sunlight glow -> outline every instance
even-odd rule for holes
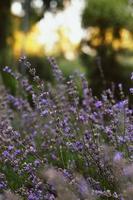
[[[22,6],[23,5],[19,2],[13,2],[11,6],[11,11],[14,15],[22,17],[24,16],[24,12]]]
[[[32,1],[32,5],[34,8],[38,8],[41,9],[43,5],[43,1],[41,0],[34,0]]]
[[[68,59],[73,59],[76,55],[79,45],[80,42],[84,35],[84,31],[81,27],[81,16],[82,10],[84,7],[84,0],[72,0],[70,5],[69,3],[64,10],[56,13],[46,12],[44,18],[40,20],[37,24],[34,25],[31,29],[26,35],[22,32],[18,30],[15,34],[15,39],[16,41],[14,45],[14,51],[16,56],[20,56],[18,55],[23,51],[30,53],[28,54],[49,55],[57,55],[62,54]],[[14,14],[17,9],[20,17],[20,13],[22,13],[22,8],[20,3],[18,3],[14,2],[12,7],[12,11]],[[41,0],[34,0],[34,5],[32,6],[37,6],[41,8],[42,2]]]
[[[57,14],[53,14],[49,12],[46,13],[44,19],[43,19],[38,23],[38,27],[40,31],[40,35],[38,35],[38,41],[42,44],[46,45],[49,51],[50,50],[51,50],[54,45],[61,39],[59,36],[58,31],[61,27],[64,28],[65,31],[67,31],[67,36],[72,44],[75,45],[79,44],[84,34],[84,32],[82,28],[81,27],[81,17],[80,17],[82,10],[84,6],[84,1],[77,0],[73,0],[71,4],[63,11],[58,12]]]

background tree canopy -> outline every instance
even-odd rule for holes
[[[98,0],[87,0],[85,8],[83,12],[83,19],[82,21],[83,27],[87,28],[89,26],[97,26],[101,29],[106,29],[112,27],[114,30],[114,34],[116,29],[117,30],[120,30],[121,28],[125,28],[131,31],[133,30],[133,24],[132,7],[129,5],[128,0],[113,0],[109,1],[103,0],[96,1]]]
[[[128,30],[132,35],[133,27],[133,7],[129,4],[127,0],[113,0],[109,1],[105,0],[86,0],[86,5],[83,12],[82,17],[82,26],[89,30],[88,35],[92,30],[87,28],[93,28],[93,31],[90,37],[88,37],[82,41],[82,46],[88,46],[95,51],[94,56],[89,56],[86,54],[82,54],[81,56],[83,63],[87,66],[88,70],[89,77],[91,78],[91,85],[96,93],[100,93],[103,86],[100,76],[100,70],[101,72],[101,76],[106,80],[105,87],[108,87],[112,81],[116,83],[123,82],[123,83],[127,81],[127,75],[131,69],[127,66],[122,68],[122,64],[118,60],[118,55],[126,55],[128,51],[119,45],[116,49],[114,43],[115,41],[118,44],[120,44],[122,40],[122,36],[121,31],[124,29]]]

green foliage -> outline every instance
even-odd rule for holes
[[[23,176],[20,176],[16,173],[18,172],[15,172],[11,166],[7,164],[8,165],[0,166],[0,170],[4,173],[5,173],[6,179],[7,179],[9,188],[11,188],[11,190],[15,190],[21,187],[24,183],[26,176],[27,175]]]
[[[53,80],[51,67],[50,66],[46,58],[35,56],[34,57],[30,57],[30,59],[32,64],[36,69],[36,71],[39,76],[40,77],[42,77],[40,78],[48,81],[52,81]]]
[[[84,70],[83,64],[82,64],[80,59],[76,59],[71,61],[61,58],[59,58],[58,63],[59,61],[59,65],[64,75],[64,76],[68,78],[70,74],[71,75],[74,71],[78,71],[77,70],[81,73],[85,73],[85,68]]]
[[[16,91],[16,87],[17,85],[16,80],[13,79],[13,77],[9,76],[10,75],[3,72],[0,73],[2,73],[2,77],[4,84],[11,93],[15,95]]]
[[[86,6],[83,13],[83,19],[82,23],[83,27],[87,28],[89,26],[97,26],[102,29],[110,28],[111,27],[115,29],[124,28],[128,29],[129,30],[133,30],[133,22],[132,9],[130,5],[130,8],[127,2],[129,1],[125,0],[113,0],[109,1],[105,0],[87,0],[86,2]]]

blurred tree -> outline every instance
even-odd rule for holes
[[[51,10],[49,11],[54,12],[59,9],[63,9],[64,6],[66,1],[71,1],[69,0],[0,0],[0,66],[10,65],[13,58],[12,52],[13,36],[14,20],[13,22],[14,18],[12,15],[11,10],[11,5],[16,2],[21,3],[24,15],[22,19],[23,19],[23,22],[21,28],[26,32],[29,30],[32,24],[38,21],[43,17],[46,10]],[[2,71],[2,77],[5,84],[7,86],[14,92],[15,88],[14,84],[10,78],[4,73]]]
[[[9,49],[9,39],[7,42],[7,38],[11,38],[11,23],[10,25],[11,17],[10,7],[11,5],[11,0],[3,0],[5,1],[0,1],[0,62],[1,64],[6,62],[7,62],[8,58],[7,53]]]
[[[113,0],[109,1],[105,0],[86,0],[86,4],[82,16],[82,26],[88,30],[88,34],[86,38],[82,41],[81,45],[85,53],[81,53],[81,57],[88,69],[89,76],[91,80],[91,86],[97,95],[100,93],[103,86],[108,87],[112,81],[116,83],[122,82],[126,83],[128,78],[125,76],[125,72],[126,68],[121,68],[120,63],[118,63],[117,56],[119,54],[125,52],[123,48],[120,44],[121,44],[122,37],[121,30],[125,29],[133,33],[133,11],[132,7],[128,2],[128,0]],[[90,56],[90,49],[92,50],[93,56]],[[103,82],[100,82],[102,78]],[[87,50],[88,47],[88,52]],[[101,78],[100,76],[101,73]]]
[[[10,48],[12,44],[13,40],[12,39],[12,34],[11,17],[11,13],[10,9],[11,5],[11,0],[3,0],[5,1],[0,1],[0,70],[5,65],[9,65],[10,61],[11,63],[12,55],[11,48]],[[15,90],[15,87],[13,79],[6,74],[1,70],[2,76],[4,82],[6,86],[10,87],[12,91],[13,94]]]

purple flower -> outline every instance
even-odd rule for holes
[[[35,160],[34,162],[34,166],[37,167],[40,165],[40,161],[39,160]]]
[[[42,110],[41,115],[42,117],[46,116],[48,114],[48,110],[47,109],[43,111]]]
[[[52,160],[57,160],[57,156],[53,153],[51,155]]]
[[[98,108],[102,106],[102,102],[101,101],[97,101],[95,104],[96,108]]]
[[[32,193],[28,196],[28,200],[39,200],[39,198],[36,194]]]
[[[123,158],[123,154],[120,152],[116,152],[113,159],[115,161],[119,161]]]
[[[73,149],[77,151],[82,151],[83,149],[83,145],[80,141],[76,141],[78,142],[73,143]]]
[[[2,190],[6,188],[6,184],[2,181],[0,183],[0,190]]]
[[[133,71],[131,74],[131,80],[133,80]]]
[[[2,155],[5,157],[9,156],[9,152],[6,150],[4,151],[3,151]]]
[[[122,101],[121,101],[116,104],[115,105],[116,108],[121,109],[125,107],[125,105],[129,104],[128,103],[128,100],[124,100]]]
[[[9,152],[10,151],[14,148],[12,145],[9,145],[8,148]]]
[[[15,155],[19,155],[21,152],[20,148],[19,150],[18,148],[15,152]]]
[[[3,70],[4,72],[11,73],[11,68],[7,66],[5,66]]]
[[[83,197],[86,197],[88,195],[89,191],[88,190],[88,186],[85,180],[82,178],[83,179],[79,180],[78,187],[78,189],[80,193]]]
[[[132,95],[133,93],[133,88],[130,88],[129,90]]]

